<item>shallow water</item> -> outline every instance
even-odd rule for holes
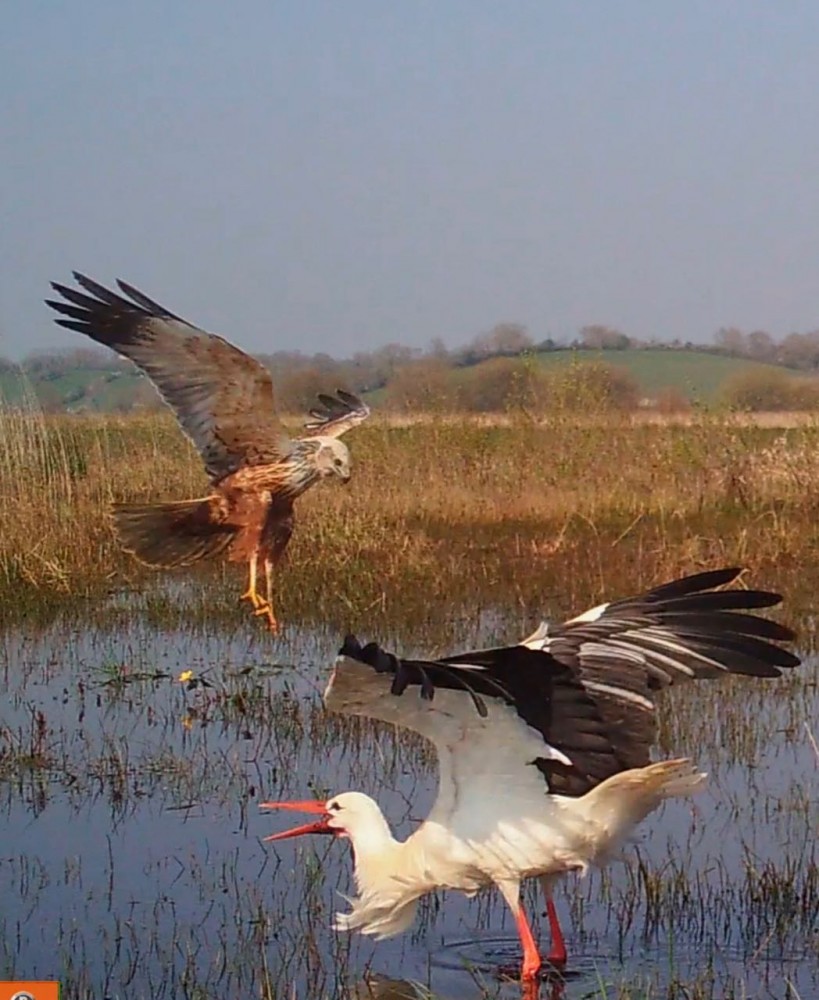
[[[332,933],[329,920],[351,888],[348,848],[327,838],[265,845],[260,838],[285,824],[258,809],[258,802],[357,789],[376,796],[400,837],[425,815],[435,795],[434,761],[419,740],[322,713],[319,696],[341,636],[289,627],[286,640],[271,640],[254,622],[238,628],[169,630],[150,627],[138,606],[115,596],[109,620],[61,622],[37,633],[19,629],[5,633],[0,668],[8,696],[0,712],[0,801],[5,829],[0,859],[0,978],[60,979],[66,998],[390,997],[422,995],[399,983],[418,983],[447,999],[520,996],[518,985],[496,981],[495,966],[518,956],[513,922],[494,893],[469,901],[455,893],[430,898],[411,932],[383,943]],[[557,896],[571,957],[565,987],[543,985],[543,997],[644,996],[819,996],[819,881],[816,871],[819,818],[819,774],[805,723],[819,733],[818,663],[810,657],[795,675],[779,682],[704,683],[674,690],[666,697],[660,755],[691,754],[712,776],[707,790],[691,802],[671,802],[647,820],[625,861],[584,879],[568,878]],[[453,648],[519,637],[520,623],[492,612],[448,627]],[[407,652],[440,647],[441,638],[402,630],[398,622],[380,641]],[[174,679],[186,668],[213,685],[190,690]],[[530,912],[543,905],[532,892]]]

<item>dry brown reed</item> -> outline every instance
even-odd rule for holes
[[[353,483],[345,489],[322,484],[299,501],[297,530],[281,595],[286,611],[325,614],[332,608],[346,620],[396,601],[431,605],[437,595],[488,605],[542,604],[545,596],[558,592],[568,611],[593,595],[656,582],[677,573],[719,563],[737,563],[766,573],[766,584],[782,582],[798,566],[802,584],[818,576],[810,556],[819,534],[816,515],[819,492],[819,430],[814,422],[776,430],[713,414],[685,415],[685,422],[642,423],[627,415],[558,413],[544,423],[514,416],[501,423],[440,419],[403,426],[376,418],[349,437],[355,465]],[[111,500],[177,498],[201,495],[207,486],[199,461],[170,415],[45,417],[31,409],[0,411],[0,581],[7,610],[32,594],[38,600],[91,593],[103,583],[119,578],[137,581],[147,573],[119,551],[106,513]]]

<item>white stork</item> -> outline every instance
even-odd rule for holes
[[[519,897],[522,880],[538,876],[545,895],[552,940],[547,962],[562,968],[567,952],[552,898],[554,883],[566,873],[604,864],[617,854],[635,827],[666,798],[693,793],[706,779],[686,758],[650,763],[649,752],[657,729],[653,694],[672,683],[733,673],[768,679],[801,662],[775,643],[794,639],[789,628],[744,611],[778,605],[780,595],[756,590],[713,590],[736,579],[740,570],[728,568],[685,577],[637,597],[604,604],[555,627],[544,623],[528,638],[514,646],[471,652],[428,661],[403,659],[348,635],[337,659],[323,699],[329,710],[380,720],[413,730],[435,744],[439,763],[439,792],[430,816],[403,842],[396,841],[377,803],[360,792],[344,792],[324,801],[264,803],[261,808],[300,810],[320,816],[314,822],[265,838],[273,841],[308,833],[330,833],[352,841],[357,893],[349,912],[336,915],[335,930],[359,930],[380,940],[405,931],[414,920],[418,898],[439,888],[458,889],[470,895],[487,886],[497,885],[514,914],[523,949],[522,980],[535,981],[543,963]]]

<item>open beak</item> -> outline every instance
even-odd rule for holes
[[[286,839],[307,834],[328,834],[333,835],[337,832],[329,825],[329,815],[324,801],[310,800],[308,801],[284,802],[272,802],[260,803],[260,809],[283,809],[291,811],[320,814],[321,819],[311,823],[303,824],[282,832],[263,838],[266,842]]]

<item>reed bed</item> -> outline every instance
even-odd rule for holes
[[[727,416],[701,414],[683,424],[646,424],[614,413],[578,421],[574,414],[557,415],[542,423],[519,416],[499,424],[446,419],[403,426],[375,419],[349,436],[355,465],[352,485],[320,484],[298,502],[298,524],[279,598],[289,616],[351,621],[401,605],[420,614],[439,595],[455,603],[527,607],[558,591],[569,609],[602,592],[640,586],[707,565],[738,563],[782,585],[796,572],[805,591],[818,581],[819,571],[810,557],[819,538],[819,426],[811,422],[783,429],[754,426]],[[0,585],[6,614],[60,605],[122,584],[137,587],[154,576],[118,549],[107,512],[111,501],[201,496],[207,488],[199,460],[170,415],[79,417],[7,409],[0,411]],[[238,569],[218,570],[228,606],[240,582]]]

